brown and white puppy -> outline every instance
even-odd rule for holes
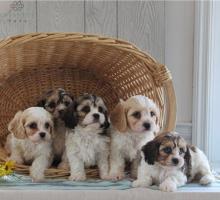
[[[118,180],[124,178],[125,161],[131,161],[131,176],[136,179],[137,173],[138,158],[142,146],[147,142],[154,139],[156,133],[158,133],[160,128],[159,125],[159,117],[160,115],[159,110],[155,103],[150,99],[144,96],[138,95],[130,98],[126,101],[121,101],[115,108],[111,114],[110,118],[113,126],[111,137],[111,142],[110,165],[110,178],[114,180]]]
[[[202,151],[195,147],[187,144],[185,140],[181,136],[174,132],[169,133],[165,133],[158,136],[153,140],[149,142],[144,146],[142,148],[142,159],[138,169],[138,176],[137,180],[133,182],[133,187],[147,187],[154,184],[158,185],[161,190],[169,192],[174,191],[179,187],[191,181],[195,178],[199,178],[200,183],[204,185],[208,184],[214,181],[214,177],[211,172],[209,164],[207,158]]]
[[[68,123],[73,129],[76,124],[75,118],[68,116],[69,111],[68,110],[73,108],[75,104],[73,97],[72,97],[63,89],[60,88],[56,90],[49,90],[44,97],[37,105],[43,107],[54,116],[54,136],[52,146],[53,146],[54,160],[55,165],[59,164],[58,165],[58,168],[68,168],[68,162],[65,151],[65,139],[66,127],[65,122]]]
[[[34,181],[39,181],[44,179],[44,172],[46,168],[50,167],[52,160],[53,155],[52,152],[53,123],[52,117],[50,113],[45,110],[45,109],[37,107],[32,107],[22,111],[18,111],[10,123],[9,122],[8,129],[11,134],[8,135],[7,144],[6,143],[7,151],[11,154],[8,160],[14,160],[17,164],[31,163],[30,174]]]
[[[85,94],[77,98],[77,103],[76,110],[78,117],[78,123],[75,129],[69,129],[69,131],[66,135],[66,150],[71,170],[71,175],[69,178],[70,180],[81,181],[86,179],[85,168],[96,165],[98,166],[101,179],[106,179],[108,176],[109,166],[108,162],[109,158],[109,149],[110,139],[108,130],[109,124],[107,109],[101,97],[89,94]],[[74,112],[72,115],[74,116]]]

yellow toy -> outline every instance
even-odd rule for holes
[[[9,161],[5,162],[5,163],[0,165],[0,177],[8,175],[11,175],[13,173],[13,169],[15,165],[15,162],[13,161]]]

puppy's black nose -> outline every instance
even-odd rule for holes
[[[100,115],[96,113],[94,114],[93,115],[94,119],[97,120],[100,118]]]
[[[44,132],[40,132],[39,134],[41,138],[44,138],[46,135],[46,133]]]
[[[172,160],[173,164],[177,165],[179,162],[180,161],[176,158],[173,158]]]
[[[146,130],[150,130],[151,126],[151,124],[147,122],[146,121],[143,125]]]

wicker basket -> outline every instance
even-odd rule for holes
[[[17,111],[35,105],[43,93],[51,89],[62,87],[71,93],[76,96],[83,92],[93,93],[103,97],[110,111],[116,104],[120,98],[124,99],[137,94],[147,95],[155,101],[160,108],[161,115],[161,119],[160,123],[162,128],[167,131],[174,129],[176,116],[176,104],[174,91],[171,76],[169,71],[165,66],[158,63],[150,56],[142,52],[138,48],[127,42],[110,38],[96,36],[76,33],[34,33],[7,38],[7,39],[0,41],[0,139],[3,145],[8,132],[7,125]],[[65,177],[69,175],[69,171],[54,169],[48,169],[46,172],[46,177]],[[16,165],[15,171],[26,174],[29,174],[29,167],[22,165]],[[89,177],[97,177],[98,173],[97,169],[88,169],[87,173]],[[0,156],[0,161],[4,162],[6,158],[6,154],[1,147]]]

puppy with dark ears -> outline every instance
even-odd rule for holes
[[[154,140],[151,141],[146,144],[148,145],[144,145],[141,150],[143,153],[144,151],[144,158],[145,162],[146,162],[150,165],[154,165],[155,162],[158,154],[158,150],[160,145],[160,143],[159,143]]]
[[[199,180],[201,184],[205,185],[210,183],[214,181],[214,176],[212,175],[208,161],[206,157],[202,151],[195,147],[187,144],[185,140],[178,134],[174,132],[169,133],[164,133],[158,136],[153,140],[148,143],[142,147],[142,159],[140,164],[138,168],[138,176],[137,180],[133,182],[133,187],[147,187],[153,184],[159,185],[159,188],[163,191],[171,192],[176,190],[178,186],[179,187],[193,180],[194,178],[199,176]]]
[[[12,133],[8,135],[7,140],[6,146],[7,150],[10,154],[9,160],[13,160],[20,164],[31,163],[32,164],[30,168],[30,174],[34,181],[40,181],[44,179],[44,171],[51,165],[53,156],[52,151],[53,126],[53,122],[51,114],[42,108],[36,107],[32,107],[22,111],[17,112],[13,119],[11,121],[8,126],[8,130]]]
[[[86,180],[85,167],[97,165],[99,169],[100,179],[108,179],[109,165],[108,161],[109,159],[109,152],[110,140],[109,133],[108,129],[110,124],[109,122],[107,109],[104,102],[101,97],[96,96],[91,94],[85,94],[77,97],[77,102],[76,111],[78,119],[78,125],[73,129],[69,129],[69,131],[66,135],[66,147],[67,157],[70,164],[71,174],[69,178],[71,180],[78,181]],[[68,117],[69,121],[71,122],[71,117]],[[70,113],[74,114],[73,109]]]
[[[137,173],[137,169],[139,154],[142,146],[147,142],[153,139],[158,132],[160,128],[159,124],[159,120],[160,114],[159,109],[153,101],[147,97],[139,95],[132,97],[125,101],[121,100],[116,106],[112,112],[110,116],[111,122],[113,127],[111,137],[110,170],[110,178],[114,180],[118,180],[124,178],[124,170],[126,161],[131,161],[131,177],[136,179]]]
[[[53,115],[54,121],[54,137],[52,147],[53,145],[53,151],[55,156],[54,159],[54,164],[59,166],[57,167],[60,168],[69,168],[68,162],[65,151],[65,136],[67,125],[72,127],[73,129],[76,124],[77,124],[77,120],[75,116],[76,115],[73,115],[69,116],[69,113],[74,111],[75,103],[74,98],[70,95],[63,89],[61,88],[57,88],[59,89],[48,91],[44,96],[38,103],[37,106],[43,107],[49,112]]]

